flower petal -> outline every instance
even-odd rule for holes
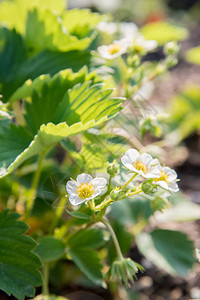
[[[157,184],[158,185],[167,190],[169,189],[167,182],[163,181],[158,181]]]
[[[125,155],[121,158],[121,160],[123,165],[127,167],[129,170],[132,166],[133,167],[132,163],[129,157]]]
[[[126,151],[125,156],[127,156],[129,160],[129,164],[130,162],[131,164],[137,160],[141,159],[140,158],[140,153],[135,149],[130,149]]]
[[[169,181],[174,181],[177,177],[177,173],[172,169],[168,167],[164,167],[163,170],[168,176]]]
[[[150,166],[152,161],[153,161],[153,159],[151,155],[146,153],[144,153],[140,156],[142,157],[140,158],[143,163],[148,167]]]
[[[94,178],[92,181],[93,186],[94,184],[94,188],[104,188],[106,186],[107,182],[107,180],[105,178],[101,177],[96,177],[98,178]]]
[[[169,190],[170,190],[174,192],[178,192],[179,190],[178,184],[175,182],[171,182],[169,186]]]
[[[92,178],[89,174],[83,173],[78,175],[76,180],[77,180],[78,185],[82,184],[80,183],[86,184],[88,182],[89,184],[92,180]]]
[[[77,189],[77,185],[76,181],[72,179],[73,180],[68,181],[66,185],[66,189],[69,194],[75,193],[76,189]]]
[[[72,205],[77,206],[75,205],[80,205],[82,203],[86,201],[86,199],[81,199],[83,198],[78,197],[78,195],[73,194],[69,196],[69,200]]]

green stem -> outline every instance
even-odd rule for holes
[[[27,200],[26,211],[26,218],[28,218],[30,214],[31,210],[33,207],[36,194],[36,192],[38,184],[39,181],[42,168],[42,163],[45,156],[49,149],[49,147],[42,152],[40,156],[39,156],[37,169],[34,175],[31,187],[29,191],[29,192]]]
[[[49,289],[48,285],[49,281],[49,263],[45,262],[47,263],[44,263],[43,276],[43,282],[42,291],[43,295],[47,295],[48,297],[49,293]]]
[[[114,201],[110,198],[106,200],[105,200],[101,203],[95,207],[95,211],[98,211],[102,209],[111,202],[112,202]]]
[[[132,196],[138,194],[142,192],[142,189],[141,188],[139,189],[134,192],[127,194],[126,197]]]
[[[136,173],[130,178],[131,179],[127,181],[121,188],[122,189],[123,189],[134,179],[137,175],[137,173]]]
[[[114,231],[108,220],[104,217],[105,218],[102,218],[101,222],[106,226],[110,233],[112,237],[116,250],[118,257],[119,260],[123,260],[124,258],[122,254],[118,240]]]
[[[55,213],[55,217],[51,225],[50,232],[51,233],[53,233],[54,228],[57,226],[58,222],[62,215],[64,211],[66,203],[68,199],[68,197],[65,196],[61,197],[61,198]]]

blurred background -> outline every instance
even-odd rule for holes
[[[179,41],[180,49],[178,64],[174,67],[166,74],[162,76],[154,82],[153,90],[147,101],[155,107],[157,111],[164,111],[170,113],[169,127],[175,132],[179,132],[179,137],[170,135],[165,141],[165,155],[166,164],[176,169],[180,179],[180,187],[183,193],[178,197],[184,199],[186,198],[193,203],[200,205],[200,1],[196,0],[114,0],[68,0],[68,8],[90,8],[94,11],[111,14],[114,21],[123,22],[133,22],[140,28],[142,32],[147,38],[157,40],[160,46],[156,54],[159,61],[161,53],[162,45],[174,38]],[[173,277],[149,263],[145,259],[140,257],[146,269],[145,275],[136,282],[134,299],[146,300],[150,299],[155,300],[171,299],[169,300],[200,299],[200,267],[197,265],[187,278]],[[164,228],[181,230],[187,233],[195,242],[195,247],[200,247],[200,220],[193,220],[192,213],[189,209],[188,214],[191,218],[191,220],[181,223],[176,223],[172,221],[165,223]],[[132,249],[132,256],[137,260],[136,249]],[[176,27],[164,26],[166,23]],[[146,143],[150,142],[146,137]]]

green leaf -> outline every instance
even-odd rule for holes
[[[111,209],[109,213],[109,215],[113,218],[118,222],[125,225],[129,225],[136,224],[139,222],[146,222],[152,214],[152,211],[150,201],[147,199],[143,199],[138,196],[138,198],[132,199],[125,199],[122,201],[116,202],[112,204]],[[120,214],[120,218],[119,220],[119,216]]]
[[[39,240],[39,244],[35,250],[36,253],[41,257],[42,261],[47,262],[51,262],[57,260],[63,256],[65,252],[65,244],[60,240],[56,238],[49,236],[45,237],[44,237]]]
[[[105,171],[106,161],[112,161],[118,158],[121,153],[127,151],[125,144],[128,141],[124,137],[118,136],[114,134],[102,133],[99,129],[95,129],[93,133],[89,132],[84,133],[84,138],[82,147],[80,153],[76,149],[72,149],[69,141],[64,139],[61,143],[65,150],[70,152],[70,154],[77,162],[79,166],[83,169],[88,172],[96,170],[101,171]]]
[[[189,50],[186,54],[186,60],[191,63],[195,64],[200,65],[200,46],[196,47],[195,47]]]
[[[4,102],[8,101],[8,99],[14,92],[17,89],[28,79],[32,80],[42,74],[47,74],[53,75],[59,71],[67,68],[71,68],[75,73],[79,70],[84,66],[90,66],[90,61],[91,55],[89,51],[72,51],[64,52],[44,50],[33,56],[29,58],[27,56],[27,51],[24,44],[22,37],[13,30],[11,31],[3,27],[0,31],[0,92],[3,96]]]
[[[80,212],[76,211],[72,212],[68,210],[66,210],[67,213],[72,216],[76,218],[85,220],[89,221],[90,220],[90,216],[82,212]]]
[[[23,152],[29,145],[32,139],[31,135],[24,128],[20,126],[16,126],[16,125],[11,123],[10,125],[4,126],[1,128],[0,137],[0,167],[6,168],[13,162],[13,158],[15,158]]]
[[[88,129],[99,125],[108,120],[106,116],[96,122],[92,120],[83,125],[81,122],[73,124],[72,126],[69,126],[65,123],[61,123],[57,125],[50,123],[46,125],[42,125],[38,133],[34,138],[34,139],[27,148],[22,149],[23,148],[22,143],[24,146],[24,141],[18,136],[14,137],[18,140],[21,140],[19,145],[14,143],[12,149],[10,149],[10,141],[6,142],[3,146],[5,152],[9,151],[12,156],[9,157],[9,160],[6,165],[5,162],[6,158],[4,153],[0,152],[0,161],[2,165],[2,169],[1,172],[0,177],[4,176],[14,170],[25,161],[29,158],[33,156],[38,155],[45,149],[53,146],[60,142],[62,139],[74,135],[76,135]],[[5,140],[5,136],[0,134],[0,146]],[[14,134],[13,128],[7,128],[10,135]],[[21,149],[21,154],[16,157],[19,151]],[[8,162],[11,164],[7,167]]]
[[[92,13],[90,10],[86,9],[73,9],[71,10],[65,11],[63,15],[63,24],[71,34],[75,35],[79,37],[83,37],[88,35],[92,29],[95,29],[97,24],[102,20],[102,16],[100,14],[96,13]]]
[[[17,100],[24,99],[28,97],[33,95],[33,91],[37,91],[35,92],[40,93],[44,85],[48,85],[51,86],[57,84],[55,83],[59,83],[59,93],[61,89],[62,90],[64,95],[67,89],[71,88],[78,83],[83,83],[83,82],[92,80],[92,82],[95,82],[100,80],[101,79],[97,77],[95,72],[89,73],[88,75],[88,70],[86,66],[79,71],[80,72],[75,73],[70,69],[62,70],[57,73],[52,77],[48,74],[43,74],[33,80],[29,79],[21,86],[17,89],[11,97],[10,96],[9,102],[12,103]]]
[[[105,287],[105,283],[103,281],[103,275],[101,271],[102,267],[103,267],[101,263],[100,259],[96,251],[93,250],[89,248],[83,248],[79,247],[81,248],[73,248],[69,250],[69,253],[72,258],[74,262],[85,275],[93,282],[97,285],[99,285]]]
[[[53,10],[60,14],[62,13],[66,5],[64,0],[41,0],[43,1],[37,0],[31,0],[33,1],[25,0],[16,0],[8,1],[10,0],[5,0],[0,3],[0,22],[4,22],[9,28],[13,28],[17,29],[18,32],[22,32],[22,34],[25,30],[25,22],[27,17],[28,11],[30,11],[34,8],[38,8],[41,10],[47,9]]]
[[[194,246],[192,241],[188,239],[187,235],[182,233],[178,231],[164,230],[160,229],[156,229],[150,233],[142,233],[137,237],[136,241],[140,251],[145,256],[155,264],[159,267],[163,269],[167,272],[173,275],[186,276],[193,265],[195,261],[194,254]]]
[[[88,229],[90,230],[85,230],[77,234],[72,238],[70,239],[69,246],[71,248],[78,248],[82,247],[95,248],[93,249],[100,247],[104,242],[104,238],[102,230],[96,229]]]
[[[96,229],[88,229],[90,230],[85,230],[75,235],[69,242],[69,253],[75,263],[86,276],[97,285],[105,286],[105,283],[103,281],[103,275],[101,271],[102,265],[99,257],[97,251],[93,250],[101,246],[104,242],[103,231]]]
[[[182,139],[186,137],[193,132],[200,129],[200,88],[197,86],[188,86],[180,93],[174,96],[171,101],[169,110],[170,116],[169,120],[170,128],[173,130],[177,130]]]
[[[155,40],[160,44],[158,45],[163,45],[168,42],[171,41],[178,41],[186,39],[188,35],[188,32],[185,28],[168,23],[164,22],[154,22],[156,23],[151,23],[144,26],[140,30],[146,39],[150,39]]]
[[[10,31],[6,28],[0,28],[0,84],[0,92],[4,97],[6,93],[6,90],[10,88],[10,86],[15,80],[15,75],[19,67],[26,59],[27,53],[26,55],[26,50],[23,39],[22,38],[15,30]]]
[[[199,205],[196,204],[191,202],[191,200],[182,200],[182,201],[168,209],[165,213],[158,214],[157,213],[155,217],[156,223],[175,222],[185,222],[189,221],[198,220],[200,219],[200,209]]]
[[[28,230],[28,226],[23,222],[18,220],[20,215],[16,213],[11,213],[7,210],[5,210],[0,213],[0,282],[0,289],[7,293],[9,295],[14,295],[18,299],[23,300],[25,296],[29,297],[33,297],[35,292],[34,287],[38,286],[42,284],[41,276],[38,270],[41,265],[41,263],[37,255],[32,252],[37,245],[35,241],[31,238],[23,234]]]
[[[27,47],[34,53],[46,49],[54,51],[58,50],[62,51],[79,50],[83,50],[87,48],[91,42],[91,39],[88,37],[79,40],[78,38],[74,36],[69,34],[65,28],[61,18],[53,12],[49,10],[38,10],[34,9],[33,11],[29,12],[27,20],[26,31],[26,39]]]
[[[46,124],[50,122],[57,124],[65,121],[69,125],[81,121],[84,123],[90,120],[92,115],[92,119],[98,120],[105,115],[111,115],[116,113],[120,109],[119,106],[122,102],[121,98],[108,99],[113,90],[102,90],[102,84],[98,84],[91,86],[89,81],[81,85],[79,84],[73,87],[72,90],[67,91],[67,84],[65,87],[64,83],[68,80],[63,79],[58,73],[49,84],[44,85],[40,94],[33,90],[32,101],[25,102],[25,119],[30,131],[35,135],[42,124]]]

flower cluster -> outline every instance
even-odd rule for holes
[[[110,194],[110,199],[103,201],[99,207],[102,208],[109,203],[112,203],[113,199],[119,200],[123,199],[124,195],[127,195],[124,189],[136,176],[142,177],[148,183],[150,180],[150,185],[152,185],[156,190],[160,188],[172,192],[177,192],[179,189],[177,183],[177,176],[176,172],[172,169],[168,167],[164,166],[162,167],[158,159],[153,159],[151,155],[146,153],[141,154],[135,149],[129,149],[121,159],[121,161],[125,168],[129,170],[133,175],[127,183],[120,187],[115,187],[111,188],[110,183],[107,191],[104,195]],[[94,199],[98,196],[102,194],[102,191],[106,191],[107,181],[104,177],[97,177],[93,179],[89,174],[84,173],[77,176],[76,180],[71,179],[71,180],[67,182],[66,188],[69,195],[69,200],[72,205],[78,205],[89,200]],[[113,197],[113,192],[115,195],[117,190],[117,197]],[[136,191],[131,194],[130,195],[136,194],[138,192]],[[116,168],[115,176],[118,171],[118,168]],[[95,210],[100,210],[99,208]],[[139,190],[141,192],[143,191]]]
[[[112,44],[99,46],[97,50],[100,57],[110,60],[118,57],[127,52],[129,49],[136,54],[142,55],[153,50],[157,47],[157,42],[154,40],[146,40],[139,32],[137,26],[133,23],[123,22],[119,24],[112,22],[101,22],[97,25],[100,32],[105,32],[108,34],[113,35],[115,34],[121,40],[116,40],[111,43]]]

